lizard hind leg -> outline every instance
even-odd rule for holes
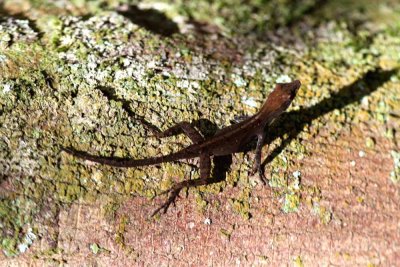
[[[193,180],[187,180],[180,182],[176,184],[170,189],[161,194],[169,194],[168,199],[158,208],[152,213],[151,217],[153,217],[160,212],[165,214],[172,203],[175,205],[176,198],[178,197],[181,190],[185,188],[195,187],[212,183],[208,178],[210,177],[211,165],[211,160],[209,155],[201,154],[200,157],[200,178]]]

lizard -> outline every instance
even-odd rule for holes
[[[146,166],[153,165],[185,159],[189,159],[199,157],[200,178],[192,180],[185,180],[174,185],[168,190],[164,192],[170,194],[167,200],[157,209],[153,212],[152,216],[161,211],[166,213],[170,205],[174,203],[181,190],[184,188],[194,187],[208,184],[211,170],[211,157],[228,155],[236,153],[253,139],[257,138],[255,150],[255,156],[252,174],[257,172],[262,183],[266,185],[267,181],[261,166],[262,150],[266,136],[266,131],[282,113],[284,113],[294,99],[301,85],[299,79],[288,83],[277,83],[275,87],[257,113],[237,123],[221,129],[212,136],[208,138],[204,138],[190,122],[184,121],[178,123],[164,131],[156,131],[152,130],[154,137],[161,138],[182,134],[187,135],[193,144],[176,152],[166,155],[140,159],[96,156],[83,151],[79,151],[72,148],[62,147],[61,150],[85,160],[116,167],[124,168]]]

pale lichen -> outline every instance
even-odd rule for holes
[[[37,40],[38,38],[38,33],[33,29],[31,27],[28,20],[24,20],[11,18],[7,18],[3,21],[0,20],[0,48],[5,48],[17,42],[24,42],[28,44]]]
[[[400,152],[395,151],[391,151],[391,155],[393,159],[394,164],[394,168],[392,172],[391,170],[390,177],[391,181],[394,183],[398,183],[400,180]]]

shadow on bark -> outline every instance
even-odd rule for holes
[[[118,13],[124,16],[134,23],[152,32],[166,37],[170,36],[175,33],[179,33],[179,29],[176,23],[174,22],[161,12],[155,9],[139,9],[136,5],[131,5],[126,9],[122,10],[118,10]]]
[[[269,144],[278,137],[282,137],[286,132],[290,135],[284,140],[281,145],[274,149],[263,163],[263,167],[274,159],[302,130],[306,125],[310,125],[312,121],[336,109],[341,109],[352,103],[359,102],[363,99],[362,98],[369,95],[390,79],[392,75],[396,73],[398,69],[389,70],[387,71],[380,69],[374,69],[364,74],[364,76],[349,85],[344,87],[337,92],[332,94],[331,97],[325,99],[313,106],[295,111],[293,111],[283,114],[280,119],[272,128],[268,130],[267,139],[266,143]]]

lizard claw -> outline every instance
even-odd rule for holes
[[[267,185],[268,181],[268,180],[265,175],[263,171],[262,172],[261,167],[258,171],[259,176],[259,180],[265,185]]]

